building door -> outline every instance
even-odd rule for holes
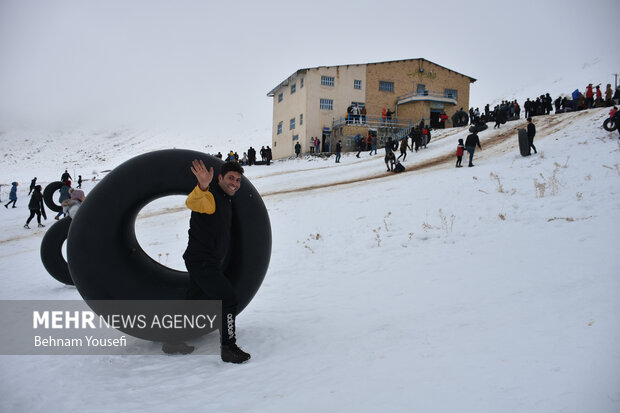
[[[441,127],[441,123],[439,117],[442,112],[442,110],[436,109],[431,109],[430,116],[430,124],[431,128],[435,129]]]
[[[330,147],[331,141],[331,131],[323,131],[322,136],[322,152],[328,152],[332,149]]]

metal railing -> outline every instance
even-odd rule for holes
[[[400,129],[406,127],[410,127],[412,124],[410,118],[399,120],[397,116],[390,119],[380,117],[361,115],[350,115],[348,116],[342,117],[333,120],[333,128],[345,126],[363,126],[373,128],[396,128]]]
[[[430,97],[439,98],[452,99],[457,100],[457,96],[450,94],[439,92],[423,91],[425,92],[413,92],[403,95],[397,97],[397,101],[404,100],[413,97]]]

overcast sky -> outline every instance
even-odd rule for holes
[[[534,84],[576,77],[574,87],[585,87],[579,75],[584,73],[594,83],[613,83],[612,73],[620,72],[620,55],[618,51],[620,4],[619,0],[561,1],[439,1],[433,2],[393,1],[320,1],[305,2],[281,1],[103,0],[0,0],[0,122],[11,120],[70,122],[138,120],[147,125],[182,126],[212,131],[213,137],[272,129],[272,100],[265,94],[299,68],[393,60],[421,57],[477,79],[471,89],[471,105],[479,106]]]

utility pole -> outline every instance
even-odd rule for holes
[[[619,74],[617,73],[613,73],[615,74],[611,74],[615,76],[615,89],[617,89],[618,85],[618,76]]]

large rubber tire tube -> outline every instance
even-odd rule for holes
[[[54,193],[66,184],[60,181],[56,181],[51,183],[46,186],[43,192],[43,199],[47,207],[54,212],[58,212],[62,211],[62,205],[56,204],[53,198]]]
[[[469,130],[471,133],[484,131],[485,130],[489,127],[488,126],[486,123],[481,123],[477,124],[470,126]]]
[[[526,129],[522,128],[518,130],[518,139],[520,154],[523,156],[529,156],[531,153]]]
[[[452,119],[454,127],[460,127],[465,126],[468,124],[469,120],[469,115],[464,111],[458,111],[453,115]]]
[[[612,132],[616,130],[617,128],[617,126],[613,118],[608,118],[604,121],[603,126],[603,128],[607,131]]]
[[[67,247],[67,254],[70,273],[78,291],[97,314],[96,302],[90,300],[184,300],[189,283],[188,273],[171,269],[160,264],[146,254],[137,241],[135,231],[135,221],[139,212],[144,206],[158,198],[173,195],[188,195],[196,185],[196,178],[189,169],[193,159],[202,159],[207,168],[214,167],[214,183],[224,162],[212,156],[195,151],[174,149],[152,152],[130,159],[113,170],[91,190],[74,217],[69,232]],[[236,290],[239,313],[247,306],[258,290],[268,269],[271,251],[271,228],[267,210],[259,194],[247,178],[243,176],[241,186],[233,199],[232,256],[225,272]],[[156,331],[141,329],[126,332],[137,337],[155,341],[163,341],[162,336]]]
[[[503,110],[500,110],[498,117],[501,124],[505,124],[507,122],[508,116],[507,112]]]
[[[67,262],[62,255],[62,246],[67,238],[72,219],[68,217],[66,217],[53,224],[46,232],[41,242],[40,253],[42,262],[45,268],[52,277],[64,284],[69,285],[75,285],[70,274]]]

